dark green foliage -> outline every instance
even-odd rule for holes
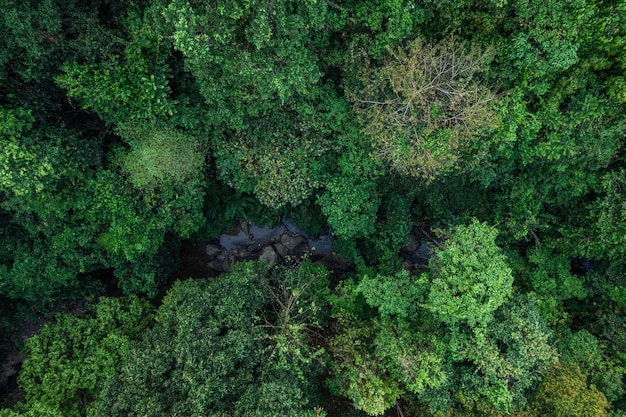
[[[583,299],[588,295],[584,285],[584,278],[575,275],[570,272],[570,261],[566,258],[553,250],[546,244],[542,245],[528,250],[527,257],[529,265],[519,268],[520,284],[527,286],[526,290],[528,294],[537,298],[537,305],[543,316],[550,324],[555,325],[568,319],[563,307],[563,301],[571,299]]]
[[[95,56],[85,62],[71,58],[62,67],[63,73],[56,77],[56,82],[67,91],[68,97],[78,100],[82,107],[94,110],[106,123],[125,123],[131,120],[152,120],[172,116],[175,110],[176,102],[170,98],[171,89],[168,84],[171,73],[167,60],[168,54],[173,44],[160,33],[156,22],[151,22],[149,12],[144,17],[137,8],[131,6],[116,17],[122,24],[123,30],[107,30],[102,28],[103,33],[95,35],[110,41],[107,47],[95,47]],[[94,22],[85,22],[88,27],[99,25]]]
[[[266,267],[258,263],[242,263],[233,265],[230,273],[216,280],[190,280],[177,283],[170,289],[156,315],[156,326],[148,333],[145,342],[135,346],[118,375],[108,382],[96,406],[96,415],[190,416],[211,415],[303,415],[309,392],[306,388],[313,384],[314,359],[317,354],[309,348],[304,331],[319,324],[327,273],[319,267],[304,263],[294,270],[277,270],[268,280]]]
[[[292,258],[270,271],[247,263],[212,281],[190,281],[174,285],[159,311],[159,321],[121,362],[104,335],[94,330],[76,353],[104,363],[87,371],[91,359],[62,362],[57,381],[44,389],[30,382],[28,403],[0,415],[221,415],[324,415],[316,406],[327,406],[328,415],[351,413],[336,404],[351,400],[359,409],[378,415],[395,406],[396,414],[477,417],[602,416],[623,414],[626,402],[623,383],[626,354],[625,192],[626,8],[624,1],[584,0],[148,0],[0,0],[0,299],[37,310],[71,298],[88,297],[103,291],[102,271],[107,271],[107,290],[155,297],[165,292],[182,258],[196,271],[207,265],[201,254],[180,251],[218,236],[243,220],[272,227],[285,218],[294,220],[310,234],[331,233],[334,252],[355,265],[344,277]],[[325,399],[317,391],[321,362],[330,363],[328,388],[347,399]],[[84,331],[100,319],[97,314],[56,323]],[[84,377],[91,371],[114,376],[108,381]],[[81,345],[81,335],[68,329],[68,340]],[[332,255],[323,264],[348,265]],[[83,406],[97,397],[98,412]],[[36,378],[25,364],[24,382]],[[48,363],[33,350],[33,362]],[[107,349],[90,354],[102,342]]]
[[[514,17],[506,22],[505,27],[511,34],[512,42],[506,47],[501,49],[498,60],[506,62],[505,69],[508,78],[538,95],[545,94],[556,74],[566,70],[578,62],[578,52],[581,42],[581,35],[593,12],[593,7],[584,0],[575,0],[563,2],[551,1],[522,0],[513,2],[508,6]]]
[[[334,11],[339,12],[343,22],[345,22],[345,35],[349,36],[347,44],[348,53],[345,59],[350,63],[354,63],[355,58],[363,54],[371,54],[378,59],[389,47],[393,47],[407,40],[414,38],[428,11],[419,4],[409,0],[358,1],[342,1],[334,5]]]
[[[376,328],[366,323],[357,321],[352,317],[347,317],[350,321],[350,326],[333,339],[331,346],[335,362],[334,371],[337,376],[333,381],[329,383],[331,389],[334,393],[346,396],[353,402],[354,407],[365,412],[370,415],[381,415],[394,404],[403,391],[397,382],[387,371],[375,353],[371,351],[370,347],[375,337]]]
[[[49,61],[62,35],[62,27],[61,13],[52,0],[38,1],[17,2],[10,0],[3,0],[0,6],[3,12],[0,24],[1,51],[0,56],[0,85],[7,83],[6,76],[9,68],[17,73],[25,81],[39,80],[50,73]]]
[[[9,109],[3,108],[0,117],[3,150],[2,154],[1,189],[4,194],[19,196],[43,191],[45,180],[54,172],[50,159],[56,159],[55,150],[50,150],[54,154],[49,156],[44,147],[26,136],[33,128],[34,119],[31,112],[25,108]]]
[[[326,192],[319,197],[318,202],[331,225],[338,236],[349,239],[359,237],[366,237],[372,234],[376,218],[376,214],[380,201],[375,192],[375,184],[368,182],[363,183],[361,179],[339,176],[330,180],[326,186]]]
[[[326,22],[328,11],[326,3],[315,1],[295,2],[288,0],[276,2],[239,2],[234,0],[223,2],[216,8],[203,2],[177,1],[159,4],[171,31],[174,47],[184,55],[186,68],[195,76],[200,91],[208,105],[210,119],[216,123],[226,123],[232,127],[239,128],[250,123],[243,117],[265,113],[279,103],[284,103],[297,94],[307,94],[307,89],[319,81],[321,76],[314,47],[324,43]]]
[[[17,240],[12,250],[12,264],[3,268],[11,278],[9,282],[3,282],[3,291],[13,297],[22,297],[33,301],[52,297],[58,289],[75,284],[75,275],[104,267],[114,267],[125,291],[134,292],[155,293],[158,283],[168,272],[169,257],[158,257],[166,247],[165,240],[168,233],[174,233],[186,238],[198,228],[201,221],[200,212],[202,192],[199,188],[184,187],[146,196],[139,195],[120,177],[109,171],[101,171],[94,175],[90,174],[86,177],[65,179],[74,181],[78,189],[61,188],[57,193],[47,189],[31,198],[13,198],[5,203],[15,214],[23,231],[22,239],[27,236],[44,236],[47,243],[30,246]]]
[[[590,236],[584,240],[582,236],[580,243],[582,247],[581,255],[598,259],[619,260],[623,259],[623,240],[625,235],[622,229],[624,216],[624,202],[623,186],[625,179],[625,172],[621,170],[607,173],[602,180],[598,198],[589,207],[592,212],[592,218],[597,220],[591,225],[585,233]]]
[[[258,362],[262,350],[257,331],[252,331],[256,319],[250,314],[262,304],[262,294],[251,286],[251,280],[255,278],[254,269],[248,267],[239,273],[235,270],[231,275],[232,279],[210,282],[205,280],[180,282],[170,290],[156,316],[157,325],[143,344],[134,347],[132,354],[118,376],[109,382],[96,407],[97,414],[116,415],[200,415],[204,409],[221,404],[232,394],[241,391],[252,378],[251,366]]]
[[[625,370],[614,360],[607,357],[605,349],[597,338],[585,330],[581,330],[573,334],[569,333],[563,336],[560,347],[563,362],[575,368],[579,368],[581,373],[587,376],[587,381],[600,391],[610,401],[615,401],[621,397],[624,393],[624,386],[623,382]]]
[[[0,360],[4,361],[9,353],[15,349],[21,342],[17,336],[17,319],[16,321],[17,306],[15,302],[9,299],[2,297],[0,300],[0,334],[4,336],[0,340]],[[0,401],[0,406],[3,404]]]
[[[313,191],[321,186],[325,180],[329,161],[333,147],[328,135],[332,132],[325,124],[324,118],[312,112],[310,103],[303,103],[302,107],[293,111],[277,111],[273,114],[254,120],[249,128],[236,133],[228,133],[229,137],[222,137],[214,144],[216,161],[220,177],[224,182],[241,192],[254,193],[257,199],[267,206],[278,209],[288,204],[296,206],[310,197]]]
[[[366,237],[373,233],[381,198],[378,188],[378,181],[384,172],[380,162],[371,155],[367,141],[357,132],[352,131],[356,126],[347,124],[349,134],[342,138],[342,153],[337,162],[339,166],[338,172],[327,182],[324,193],[319,195],[317,202],[337,236],[346,239]]]

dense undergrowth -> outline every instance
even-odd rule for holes
[[[88,300],[87,311],[59,316],[24,347],[27,358],[18,380],[26,399],[0,411],[1,416],[318,416],[322,415],[545,416],[619,416],[626,414],[624,376],[626,362],[626,160],[626,3],[622,0],[495,0],[485,1],[339,0],[218,0],[64,0],[0,1],[0,326],[3,356],[15,348],[18,322],[76,298]],[[308,261],[268,269],[260,263],[240,263],[218,278],[168,281],[180,267],[181,241],[205,241],[231,229],[239,218],[271,226],[285,215],[313,234],[330,227],[338,255],[354,261],[355,270],[338,277]],[[424,239],[435,251],[427,267],[407,267],[400,255],[415,227],[429,230]],[[125,295],[121,298],[104,297],[103,271],[114,274],[106,283]]]

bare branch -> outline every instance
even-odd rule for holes
[[[462,155],[472,144],[480,133],[497,126],[497,115],[493,108],[494,95],[478,81],[476,75],[484,70],[491,52],[467,47],[450,38],[435,44],[427,44],[418,38],[405,49],[390,50],[387,63],[376,71],[371,71],[364,77],[365,89],[359,94],[352,94],[355,110],[363,116],[366,130],[379,150],[379,154],[390,162],[395,169],[412,176],[429,181],[456,168]]]

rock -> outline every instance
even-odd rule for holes
[[[354,262],[340,258],[335,252],[331,252],[331,254],[327,256],[324,256],[316,260],[315,259],[315,263],[325,266],[326,268],[336,272],[339,271],[344,272],[354,269]]]
[[[293,222],[289,220],[285,219],[283,219],[282,224],[286,229],[288,231],[295,235],[306,235],[306,233],[302,230]]]
[[[278,261],[278,255],[274,248],[270,246],[265,246],[267,247],[264,247],[259,258],[261,260],[267,265],[271,268],[272,267],[276,265]]]
[[[230,252],[230,256],[231,258],[240,259],[245,259],[248,254],[249,253],[245,250],[241,249],[232,249]]]
[[[416,251],[420,246],[420,242],[418,238],[412,233],[410,234],[409,235],[409,243],[403,249],[408,253],[412,253]]]
[[[409,262],[414,266],[428,266],[430,258],[433,256],[433,249],[429,243],[423,243],[413,252],[404,257]]]
[[[207,266],[211,269],[219,272],[224,271],[223,264],[223,262],[218,260],[212,260],[214,261],[209,262]]]
[[[305,241],[303,237],[299,235],[295,235],[289,232],[285,232],[280,236],[280,241],[289,251],[293,251]]]
[[[228,257],[226,257],[223,262],[222,269],[223,267],[224,272],[229,272],[230,268],[230,261]]]
[[[279,243],[275,243],[273,246],[277,253],[283,258],[288,255],[289,251],[288,250],[283,244]]]
[[[227,235],[225,234],[220,236],[220,245],[227,251],[232,249],[252,246],[255,242],[250,239],[249,235],[245,233],[240,229],[236,235]]]
[[[310,253],[319,256],[332,256],[332,239],[330,235],[322,235],[315,239],[310,239],[307,241]]]
[[[0,388],[4,390],[7,386],[10,379],[17,374],[18,374],[21,363],[23,363],[27,356],[17,353],[18,352],[13,352],[6,357],[0,369]]]
[[[250,224],[246,221],[245,220],[241,222],[239,226],[241,231],[242,231],[247,235],[250,237]]]
[[[252,238],[254,242],[254,247],[258,249],[262,248],[275,242],[279,239],[280,235],[285,231],[285,227],[282,225],[273,228],[261,227],[256,226],[252,225],[250,228],[250,233]]]
[[[206,253],[209,257],[213,258],[217,256],[222,253],[222,248],[216,245],[211,244],[207,244],[205,249]]]

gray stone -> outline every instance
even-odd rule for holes
[[[409,235],[409,241],[408,245],[403,248],[406,252],[411,253],[415,252],[420,246],[420,242],[418,238],[412,233],[410,234]]]
[[[209,261],[208,266],[209,268],[216,271],[224,271],[223,264],[223,262],[218,260],[214,260],[210,262]]]
[[[6,388],[11,377],[18,374],[21,363],[23,363],[27,356],[17,353],[18,352],[13,352],[6,357],[0,369],[0,388]]]
[[[346,271],[352,269],[354,266],[354,262],[340,258],[335,252],[331,252],[328,256],[324,256],[316,260],[315,263],[322,265],[329,269],[336,271]]]
[[[310,253],[315,254],[319,256],[331,256],[332,252],[332,239],[330,235],[322,235],[315,239],[310,239],[307,241]]]
[[[427,264],[430,259],[433,255],[434,252],[430,244],[425,243],[420,246],[415,252],[416,256]]]
[[[248,252],[242,249],[234,249],[230,251],[230,256],[233,258],[238,258],[242,259],[246,257]]]
[[[406,259],[411,262],[412,265],[425,266],[429,265],[429,261],[433,255],[433,249],[429,243],[423,243],[412,253]]]
[[[295,235],[289,232],[286,232],[281,235],[280,241],[289,251],[293,251],[305,241],[303,237],[299,235]]]
[[[207,244],[205,249],[206,253],[209,257],[213,258],[217,256],[222,252],[222,248],[216,245],[211,244]]]
[[[282,225],[272,228],[254,226],[253,224],[250,228],[251,239],[252,238],[254,242],[254,247],[258,249],[266,246],[277,241],[282,233],[285,231],[285,227]]]
[[[271,268],[272,267],[276,265],[278,261],[278,255],[274,249],[270,246],[265,246],[267,247],[264,247],[259,258],[261,260],[267,265]]]
[[[246,235],[250,236],[250,224],[246,221],[245,220],[241,222],[239,228],[240,226],[241,231],[243,231]]]
[[[227,235],[225,234],[220,236],[220,244],[223,248],[227,250],[231,250],[237,248],[247,247],[252,246],[255,242],[251,240],[249,236],[240,229],[236,235]]]
[[[273,246],[277,253],[283,258],[288,255],[289,251],[288,250],[283,244],[279,243],[275,243]]]
[[[295,235],[306,235],[306,233],[297,226],[293,221],[286,219],[282,220],[282,224],[286,229],[288,231]]]
[[[229,272],[230,268],[230,261],[228,257],[226,257],[223,263],[223,268],[224,272]]]

